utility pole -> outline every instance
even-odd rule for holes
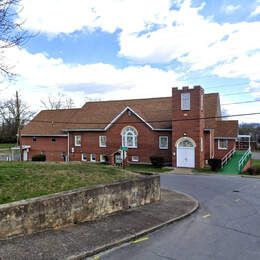
[[[15,100],[16,114],[16,118],[15,118],[17,130],[19,142],[20,150],[20,161],[23,161],[23,152],[21,138],[21,118],[20,103],[18,91],[16,91]]]

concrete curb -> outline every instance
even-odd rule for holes
[[[173,223],[181,220],[189,216],[193,213],[199,208],[199,204],[198,200],[188,194],[182,192],[176,191],[180,194],[187,196],[189,199],[194,201],[195,202],[195,206],[189,211],[179,216],[168,220],[160,224],[144,230],[142,230],[138,233],[127,236],[119,240],[104,245],[92,251],[86,251],[79,254],[71,256],[65,259],[69,260],[74,260],[85,259],[86,257],[90,257],[97,254],[112,248],[118,246],[136,239],[147,234],[155,231],[163,227]]]
[[[259,176],[249,175],[240,175],[241,178],[250,178],[248,179],[252,178],[255,179],[259,179],[260,181],[260,176],[258,175]]]

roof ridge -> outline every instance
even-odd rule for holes
[[[106,103],[113,102],[118,102],[133,101],[149,100],[154,99],[163,99],[172,98],[171,96],[168,96],[164,97],[158,97],[144,98],[140,98],[126,99],[122,99],[110,100],[106,100],[90,101],[86,101],[86,102],[83,106],[88,103],[101,103],[108,102]]]

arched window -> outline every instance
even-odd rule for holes
[[[137,136],[138,134],[136,129],[132,127],[128,126],[123,129],[121,134],[122,136],[122,146],[130,148],[137,148]]]
[[[176,147],[183,148],[197,147],[196,146],[194,141],[192,141],[194,140],[188,137],[183,137],[179,139],[178,139],[176,143]]]

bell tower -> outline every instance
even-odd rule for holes
[[[181,89],[175,88],[172,89],[172,161],[173,167],[179,167],[200,168],[204,167],[205,160],[204,143],[205,114],[204,111],[204,89],[200,86],[194,86],[193,88],[185,87]]]

